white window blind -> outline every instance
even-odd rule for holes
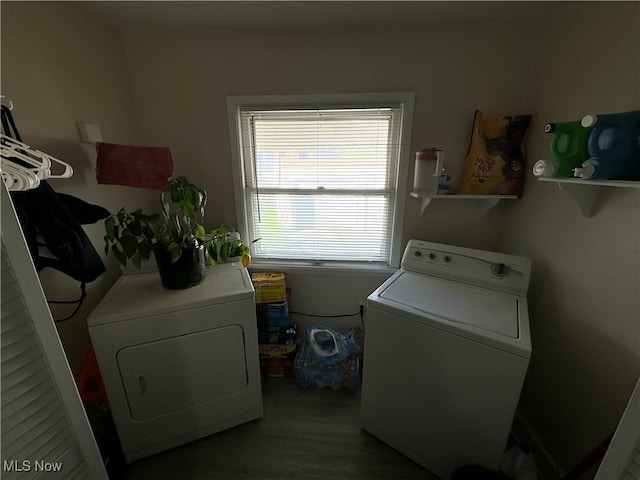
[[[402,104],[379,106],[295,108],[239,108],[240,152],[243,169],[243,188],[248,240],[261,239],[252,246],[252,255],[256,258],[382,262],[389,263],[396,201],[402,125]]]

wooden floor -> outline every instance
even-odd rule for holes
[[[418,479],[435,480],[436,477],[361,429],[359,423],[359,394],[313,389],[304,390],[294,384],[292,379],[269,379],[263,382],[264,414],[262,418],[154,456],[139,460],[128,466],[124,478],[128,480],[184,479],[257,480],[385,480]]]

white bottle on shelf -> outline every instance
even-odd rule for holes
[[[444,151],[434,148],[423,149],[416,152],[415,168],[414,173],[414,190],[430,194],[436,194],[437,192],[444,155]]]

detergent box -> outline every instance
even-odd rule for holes
[[[289,318],[288,303],[286,300],[281,302],[274,302],[266,304],[266,310],[265,314],[266,318],[266,322],[269,327],[287,327],[291,325]]]
[[[259,330],[265,330],[271,328],[290,328],[293,324],[290,318],[289,311],[291,303],[291,290],[287,287],[285,290],[285,300],[275,302],[263,303],[256,303],[256,316]]]
[[[286,327],[274,327],[270,326],[258,329],[258,344],[275,344],[288,345],[295,344],[297,340],[298,327],[297,324],[292,324]]]
[[[294,342],[293,344],[259,344],[259,357],[261,374],[265,378],[290,377],[294,377],[294,365],[297,347]]]
[[[256,300],[256,304],[279,302],[286,301],[286,282],[284,273],[280,272],[254,272],[251,276],[252,282],[255,290]]]

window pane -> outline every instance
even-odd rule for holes
[[[240,112],[241,138],[241,151],[243,162],[245,199],[250,240],[261,238],[252,247],[252,254],[257,258],[287,258],[313,260],[373,261],[388,262],[390,256],[393,207],[399,149],[401,106],[396,107],[290,110],[246,110]]]
[[[259,194],[260,218],[252,217],[250,232],[251,238],[261,238],[252,247],[252,255],[279,258],[292,258],[309,259],[386,261],[388,257],[389,232],[387,227],[389,212],[389,199],[387,195],[338,195],[316,194]],[[248,195],[254,199],[250,204],[253,211],[257,210],[255,195]]]
[[[258,180],[258,188],[280,187],[284,188],[371,189],[386,189],[394,182],[393,175],[390,169],[395,163],[389,161],[398,147],[390,141],[392,115],[389,111],[369,111],[363,110],[344,113],[296,112],[270,112],[247,116],[246,122],[251,141],[245,145],[244,158],[255,153],[255,164],[248,172],[247,184],[253,187]]]

